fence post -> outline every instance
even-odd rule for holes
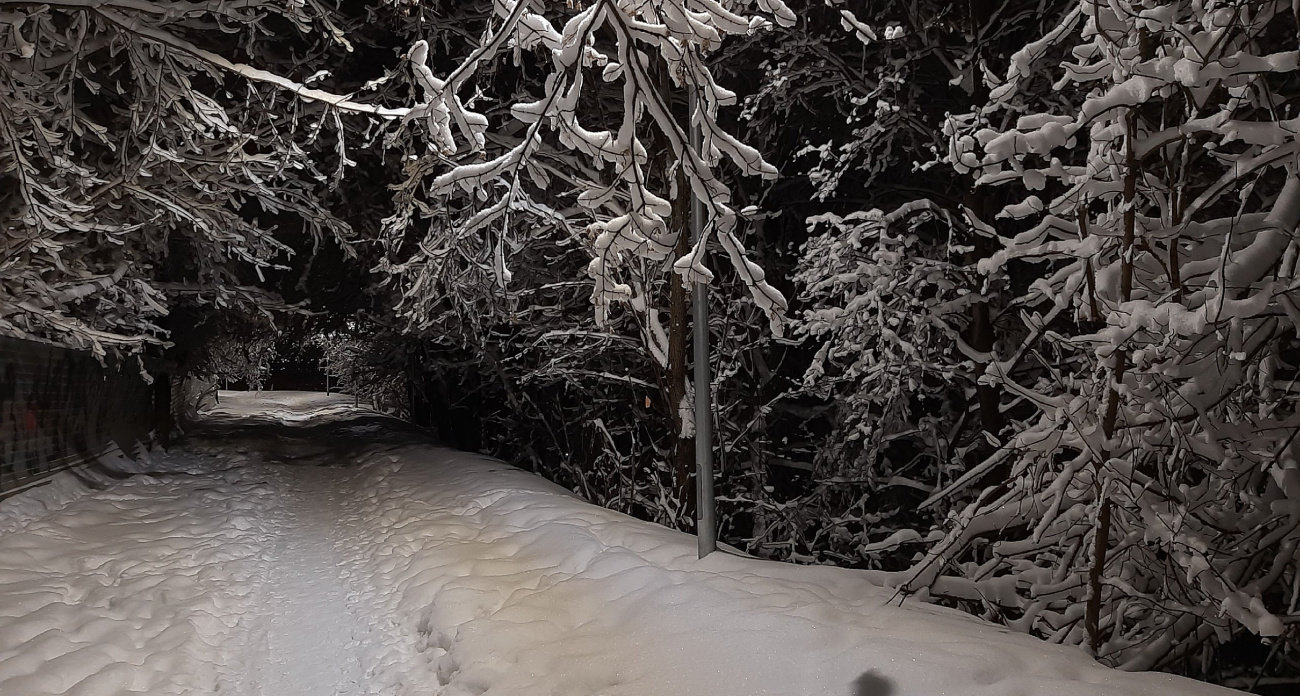
[[[166,372],[155,375],[153,387],[155,441],[165,449],[170,447],[170,437],[173,425],[172,404],[172,387],[170,375]]]

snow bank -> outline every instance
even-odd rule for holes
[[[129,458],[116,444],[109,443],[98,457],[97,463],[83,464],[55,474],[18,493],[5,498],[0,506],[0,535],[8,534],[20,529],[32,521],[57,513],[72,502],[88,494],[111,486],[121,477],[148,470],[154,467],[154,460],[149,451],[138,444]]]
[[[404,641],[376,674],[375,693],[514,696],[632,696],[810,694],[928,696],[959,693],[965,696],[1226,694],[1232,691],[1166,675],[1121,673],[1102,667],[1077,650],[1048,645],[952,611],[926,605],[900,607],[890,591],[871,586],[857,573],[845,569],[797,567],[719,553],[696,561],[694,538],[593,506],[532,475],[478,455],[409,446],[373,452],[362,473],[352,509],[363,553],[354,572],[373,573],[391,615],[402,617]]]
[[[219,469],[212,461],[174,454],[163,461],[141,460],[138,466],[156,465],[155,475],[137,475],[119,483],[100,477],[97,482],[111,487],[97,491],[94,481],[66,471],[49,484],[0,503],[0,668],[0,695],[17,696],[52,694],[87,696],[133,693],[157,695],[218,693],[229,679],[224,667],[236,634],[238,598],[249,591],[249,581],[261,571],[258,507],[273,493],[240,470],[197,476],[177,472]]]

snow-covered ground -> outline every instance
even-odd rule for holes
[[[1076,650],[1050,646],[942,608],[899,602],[854,571],[790,566],[721,553],[697,561],[694,538],[584,503],[565,490],[493,459],[434,447],[378,414],[354,411],[346,399],[310,393],[272,392],[261,395],[224,393],[204,432],[181,451],[113,465],[124,479],[93,471],[61,474],[53,483],[0,503],[0,695],[217,694],[236,696],[427,695],[460,696],[729,696],[829,694],[843,696],[1207,695],[1235,692],[1165,675],[1120,673],[1101,667]]]

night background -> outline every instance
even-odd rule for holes
[[[1300,242],[1300,10],[1282,0],[998,0],[883,2],[868,0],[397,0],[0,2],[0,693],[443,694],[897,694],[1293,694],[1300,688],[1300,389]]]

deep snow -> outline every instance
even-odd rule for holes
[[[832,694],[843,696],[1207,695],[1235,692],[1165,675],[1119,673],[1097,665],[1077,650],[1051,646],[942,608],[899,601],[853,571],[783,565],[721,552],[699,562],[694,538],[587,504],[561,488],[490,458],[437,448],[389,418],[352,409],[348,399],[308,393],[272,392],[261,395],[228,393],[184,451],[112,462],[113,476],[94,471],[60,474],[53,483],[0,503],[0,695],[217,693],[235,696],[426,695],[453,696],[726,696]]]

